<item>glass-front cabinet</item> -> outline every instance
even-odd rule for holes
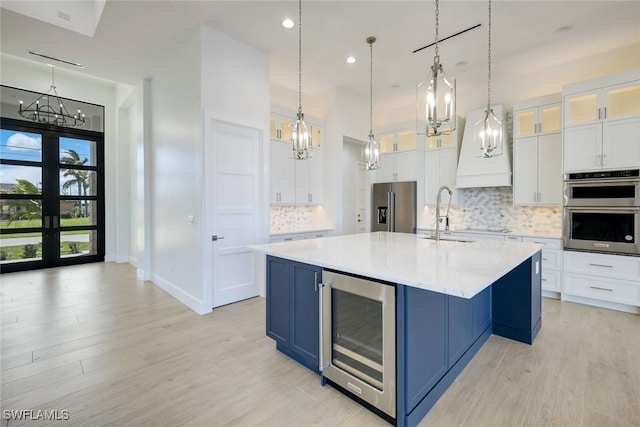
[[[564,129],[563,140],[564,150],[563,154],[564,172],[573,172],[599,170],[610,170],[636,167],[640,162],[640,100],[640,68],[625,72],[588,81],[571,84],[564,87]]]
[[[283,114],[275,113],[271,113],[270,118],[270,139],[291,142],[292,130],[296,120],[294,113]],[[313,122],[313,118],[311,121],[306,118],[304,119],[312,138],[312,144],[314,148],[320,148],[322,145],[322,126]]]
[[[561,132],[561,117],[562,111],[560,102],[551,104],[515,111],[514,116],[514,138],[520,137],[533,136],[537,134]]]
[[[401,151],[408,151],[416,149],[416,135],[414,127],[410,128],[406,128],[397,130],[384,131],[377,134],[377,139],[379,143],[381,155],[382,154]]]
[[[565,125],[568,126],[584,124],[601,121],[622,119],[640,116],[640,81],[634,81],[581,92],[565,96],[565,104],[566,114]]]

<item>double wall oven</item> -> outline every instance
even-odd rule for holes
[[[369,280],[324,269],[320,295],[321,336],[320,341],[320,364],[323,376],[338,386],[392,418],[396,417],[396,362],[395,351],[396,347],[395,324],[395,285]]]
[[[640,169],[632,170],[591,172],[564,174],[563,240],[565,249],[633,255],[640,256]]]

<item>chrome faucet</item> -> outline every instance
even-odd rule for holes
[[[445,230],[449,231],[449,212],[451,204],[452,198],[452,194],[453,194],[451,189],[445,185],[444,185],[439,188],[437,195],[436,216],[436,225],[435,240],[440,240],[440,223],[442,220],[440,213],[441,195],[443,190],[447,191],[449,195],[449,201],[445,218],[446,219],[445,224]]]

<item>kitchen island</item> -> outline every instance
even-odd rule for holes
[[[397,425],[416,425],[424,416],[473,357],[492,333],[531,344],[541,326],[540,253],[542,244],[489,241],[436,241],[412,234],[378,232],[252,246],[267,255],[267,334],[276,340],[278,350],[322,375],[322,383],[328,381]],[[341,339],[335,325],[326,326],[326,319],[339,316],[326,311],[332,300],[322,289],[338,287],[322,280],[326,277],[347,276],[362,282],[361,287],[381,286],[391,291],[393,301],[392,305],[393,314],[392,339],[386,339],[392,353],[371,362],[348,350],[344,353],[364,363],[362,371],[374,377],[370,368],[379,366],[382,379],[382,365],[393,366],[393,375],[384,374],[385,383],[356,374],[346,383],[335,382],[327,372],[332,372],[337,347],[341,352],[343,345],[327,343],[327,338]],[[363,378],[372,385],[372,398],[358,381]],[[335,359],[336,366],[345,364]]]

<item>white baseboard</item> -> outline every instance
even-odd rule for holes
[[[151,278],[152,282],[191,309],[200,315],[212,312],[212,307],[205,307],[204,301],[200,300],[185,292],[175,285],[154,273]]]
[[[560,292],[545,290],[546,289],[542,289],[542,296],[545,297],[555,299],[561,299],[561,295]]]
[[[640,307],[629,305],[612,302],[605,301],[584,297],[573,295],[569,295],[563,292],[562,297],[562,301],[574,302],[613,310],[621,311],[634,314],[640,314]]]
[[[115,257],[115,262],[118,263],[129,263],[129,257],[125,255],[120,255]]]
[[[104,262],[115,262],[116,258],[115,255],[109,254],[111,255],[105,255]]]

